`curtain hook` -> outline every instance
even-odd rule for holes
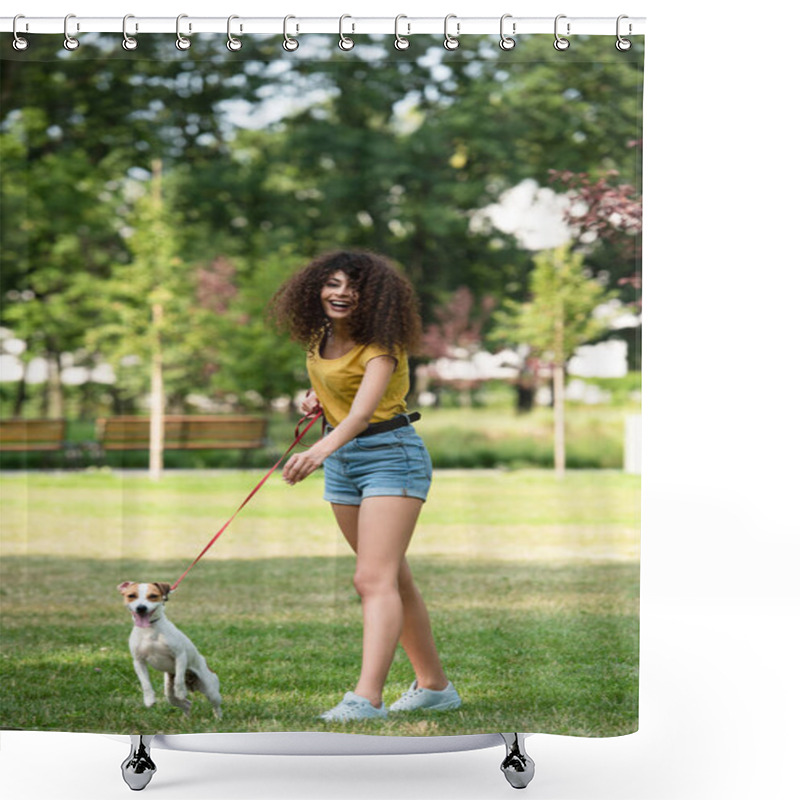
[[[457,19],[456,14],[449,14],[445,17],[444,26],[444,32],[445,38],[442,45],[449,51],[454,51],[459,47],[460,43],[457,37],[460,33],[460,22],[457,21],[456,26],[456,36],[452,36],[448,31],[448,24],[451,19]]]
[[[70,19],[76,18],[76,14],[69,14],[65,16],[64,25],[64,48],[70,51],[76,50],[80,44],[78,40],[70,35],[68,29]],[[76,28],[76,33],[79,29],[79,24]]]
[[[188,14],[179,14],[176,20],[176,48],[182,51],[188,50],[191,45],[191,40],[188,38],[182,35],[180,30],[181,20],[188,18]],[[191,33],[191,23],[189,27]]]
[[[555,17],[554,30],[555,39],[554,42],[554,48],[559,51],[564,51],[569,48],[570,42],[566,39],[560,36],[558,29],[559,25],[559,20],[568,18],[564,14],[560,14]],[[567,35],[570,35],[570,24],[568,21],[567,26]]]
[[[516,41],[511,36],[507,36],[504,32],[504,28],[505,20],[513,18],[511,14],[504,14],[500,20],[500,34],[499,47],[503,50],[507,51],[512,49],[516,46]],[[512,22],[512,33],[516,34],[516,23]]]
[[[14,17],[12,26],[13,38],[12,45],[15,50],[19,51],[23,51],[27,49],[29,45],[29,43],[27,39],[19,35],[17,31],[17,23],[19,19],[25,19],[24,15],[19,14]],[[26,24],[26,31],[27,29],[27,22]]]
[[[284,17],[283,30],[284,40],[282,44],[284,50],[288,52],[292,52],[298,49],[299,45],[299,41],[296,39],[289,36],[287,31],[288,25],[288,21],[296,19],[296,16],[288,15]],[[300,32],[298,26],[296,26],[296,32]]]
[[[632,45],[630,40],[622,37],[620,33],[620,24],[623,19],[629,19],[629,17],[625,15],[621,15],[617,18],[616,31],[617,40],[615,46],[620,51],[626,51],[630,49]],[[628,27],[628,35],[632,34],[632,26],[629,22]]]
[[[343,35],[343,24],[345,19],[353,19],[350,15],[345,14],[340,17],[339,24],[339,46],[341,50],[346,51],[353,49],[355,42],[350,38]],[[355,27],[353,24],[353,32]]]
[[[239,51],[242,47],[242,41],[232,35],[231,28],[232,21],[235,19],[239,19],[239,17],[235,15],[228,16],[227,27],[227,35],[228,39],[226,43],[226,46],[229,51],[234,52]],[[241,32],[241,25],[240,30]]]
[[[410,40],[399,35],[399,23],[400,19],[407,19],[407,15],[398,15],[395,19],[395,38],[394,47],[400,51],[404,51],[410,47]],[[408,28],[407,35],[410,35],[410,23],[406,23]]]
[[[121,45],[126,51],[131,51],[136,49],[138,45],[138,41],[127,33],[127,23],[129,19],[135,19],[134,15],[128,14],[123,17],[122,26],[122,31],[123,39]],[[137,22],[134,29],[138,31],[138,24]]]

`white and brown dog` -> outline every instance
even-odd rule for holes
[[[144,694],[144,704],[148,708],[155,704],[156,697],[150,679],[148,666],[165,673],[164,686],[165,695],[169,702],[188,714],[191,704],[186,691],[200,691],[208,698],[217,717],[222,717],[218,676],[208,668],[206,661],[189,638],[167,619],[164,606],[171,587],[166,583],[142,583],[124,582],[117,587],[133,617],[134,628],[129,639],[129,645],[135,669]]]

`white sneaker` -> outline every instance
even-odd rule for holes
[[[318,718],[326,721],[343,722],[370,719],[384,719],[388,716],[384,703],[380,708],[374,707],[369,700],[352,692],[347,692],[342,701],[336,706],[323,714]]]
[[[450,681],[444,690],[437,691],[418,687],[416,679],[407,691],[394,703],[389,708],[389,712],[405,712],[418,710],[439,711],[457,709],[461,704],[461,698]]]

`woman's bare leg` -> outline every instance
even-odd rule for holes
[[[409,657],[421,687],[441,690],[447,685],[433,637],[429,617],[422,597],[414,582],[405,555],[422,503],[419,499],[399,497],[374,497],[365,499],[361,506],[333,505],[334,514],[346,539],[357,554],[354,584],[362,600],[363,634],[362,670],[355,692],[380,707],[383,688],[399,640]]]
[[[419,687],[439,691],[447,688],[448,680],[443,669],[433,635],[429,616],[425,602],[413,579],[408,563],[404,557],[401,567],[399,585],[403,605],[404,619],[400,642],[412,665]]]

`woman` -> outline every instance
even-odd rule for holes
[[[382,257],[371,253],[338,251],[319,257],[286,282],[271,301],[275,321],[307,348],[307,367],[312,387],[301,406],[305,414],[323,409],[327,434],[306,451],[293,455],[282,469],[285,482],[296,485],[324,463],[325,499],[330,502],[339,528],[356,554],[354,585],[362,601],[363,631],[362,667],[358,682],[339,704],[320,717],[328,722],[388,717],[382,694],[398,641],[407,653],[417,677],[410,689],[389,708],[389,712],[459,708],[461,699],[442,669],[425,603],[414,582],[405,555],[431,481],[431,461],[424,444],[410,423],[417,415],[407,415],[405,397],[409,389],[408,353],[418,342],[421,327],[416,296],[409,282]]]

